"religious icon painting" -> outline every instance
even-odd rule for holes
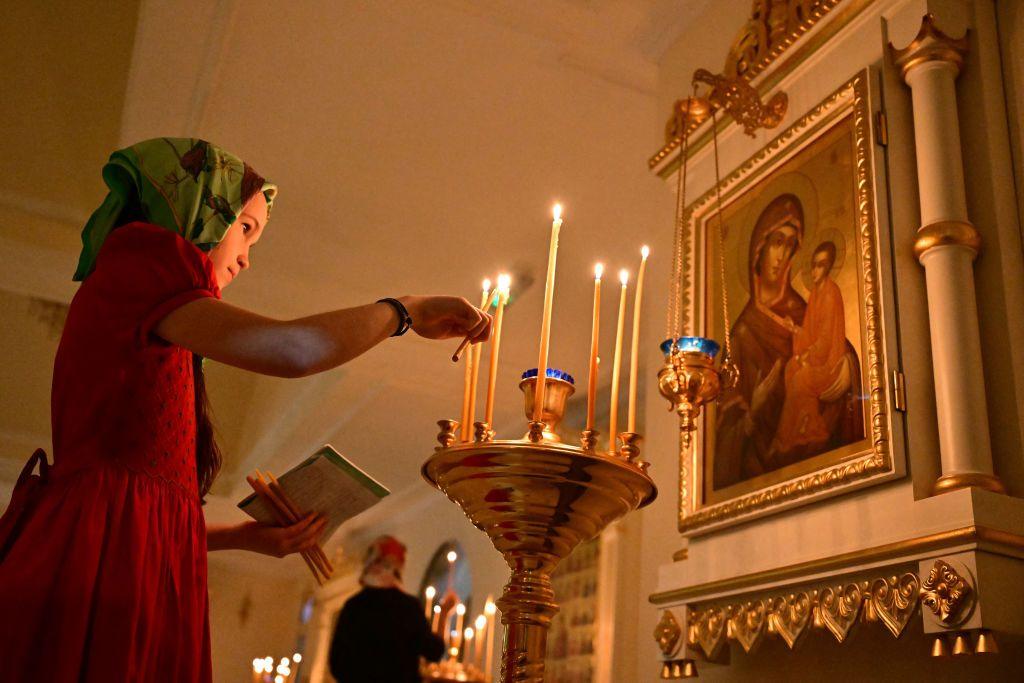
[[[690,243],[698,269],[691,313],[708,336],[723,341],[727,324],[731,335],[731,357],[739,371],[739,381],[706,410],[701,434],[688,467],[684,458],[680,529],[689,531],[726,525],[903,475],[904,461],[893,456],[892,435],[895,426],[887,381],[896,362],[895,339],[887,339],[882,301],[887,301],[888,235],[882,233],[878,197],[885,194],[877,173],[871,133],[872,71],[864,70],[849,81],[687,208]],[[723,292],[728,301],[728,320],[724,320]],[[716,211],[719,188],[722,198],[722,214]]]

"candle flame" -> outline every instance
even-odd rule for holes
[[[619,274],[619,278],[621,283],[624,288],[627,284],[629,279],[629,273],[627,269],[622,269]]]
[[[441,612],[441,608],[440,605],[434,605],[433,610],[433,611],[435,614],[439,614]]]
[[[506,274],[501,274],[498,278],[498,290],[507,296],[509,292],[511,281],[510,275]]]
[[[476,618],[475,623],[476,627],[478,631],[482,630],[486,624],[486,616],[482,614]]]
[[[553,208],[553,217],[555,221],[560,221],[562,212],[562,207],[560,204],[556,203]]]
[[[300,663],[302,660],[302,655],[299,653],[295,653],[292,658],[295,663]]]
[[[435,587],[431,585],[427,587],[425,593],[428,600],[432,600],[436,595],[436,591]]]
[[[456,607],[456,613],[461,616],[465,614],[466,612],[466,608],[465,604],[461,603],[459,603]]]
[[[450,563],[454,563],[458,557],[456,552],[454,551],[449,551],[446,557],[448,562]]]
[[[649,257],[650,251],[649,247],[646,245],[644,245],[641,250],[642,259],[646,260]]]
[[[485,606],[485,610],[486,614],[490,615],[494,615],[496,612],[496,604],[489,599]]]
[[[595,279],[599,281],[602,277],[604,269],[603,263],[597,263],[594,268]]]
[[[474,636],[474,629],[471,627],[467,627],[464,631],[464,636],[466,640],[471,640]]]
[[[490,278],[485,278],[482,283],[482,289],[484,293],[490,292],[492,284]]]

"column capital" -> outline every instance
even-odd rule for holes
[[[916,67],[929,62],[945,62],[953,65],[958,75],[962,67],[964,56],[968,50],[969,44],[966,32],[963,37],[954,39],[942,32],[935,24],[935,16],[930,13],[924,16],[919,30],[915,38],[905,47],[897,49],[891,42],[890,46],[895,64],[900,70],[902,78],[906,81],[910,71]]]

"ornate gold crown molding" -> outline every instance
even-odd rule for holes
[[[703,596],[732,592],[764,584],[782,582],[803,576],[828,572],[840,572],[847,567],[904,558],[940,550],[972,544],[979,549],[1011,557],[1024,559],[1024,536],[974,525],[863,549],[739,576],[652,594],[649,599],[654,605],[661,605],[696,600]]]
[[[975,602],[976,595],[966,569],[957,570],[951,564],[940,559],[935,561],[928,577],[921,586],[921,601],[944,626],[956,626],[966,620]]]
[[[895,639],[900,637],[918,607],[920,580],[914,572],[906,572],[900,575],[879,576],[854,582],[828,583],[796,590],[748,596],[741,600],[687,608],[687,644],[699,648],[708,659],[718,658],[727,642],[735,641],[749,654],[768,637],[779,637],[791,651],[812,628],[826,630],[842,644],[858,623],[881,623]]]
[[[798,66],[811,54],[849,23],[875,0],[754,0],[751,15],[730,47],[725,61],[724,76],[738,77],[749,83],[768,70],[795,45],[797,41],[828,18],[828,22],[814,36],[788,55],[757,87],[760,94],[766,93],[782,78]],[[687,98],[675,102],[665,129],[666,144],[648,160],[648,166],[653,169],[680,147],[683,134],[682,122],[685,118]],[[691,155],[710,142],[711,132],[707,131],[699,138],[690,142]],[[687,132],[693,133],[707,117],[694,111]],[[719,131],[730,124],[727,119],[718,123]],[[658,172],[664,175],[675,169],[664,169]]]

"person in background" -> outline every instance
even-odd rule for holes
[[[406,547],[392,536],[380,536],[369,546],[360,580],[363,589],[347,601],[339,614],[329,654],[329,665],[332,675],[341,683],[420,683],[419,663],[421,657],[434,662],[439,661],[445,649],[441,634],[432,632],[419,600],[402,590],[402,574],[405,563]],[[447,593],[441,602],[440,629],[457,600],[453,593]]]

